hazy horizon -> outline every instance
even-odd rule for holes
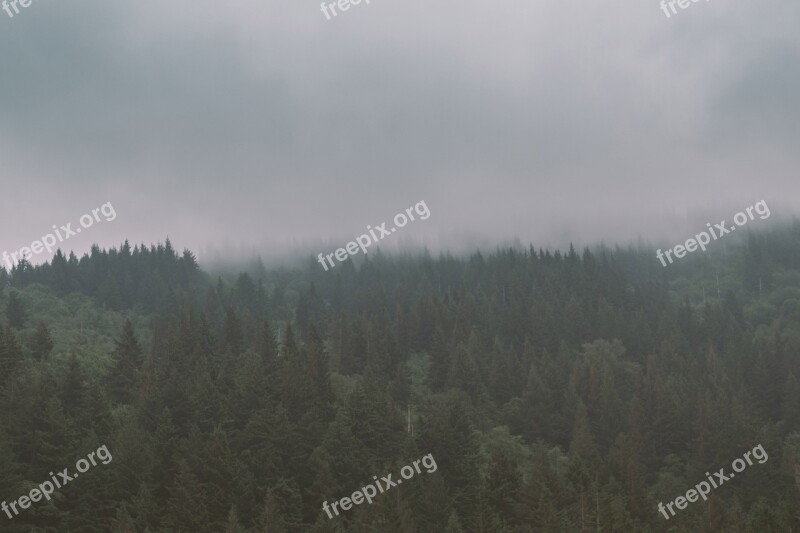
[[[800,5],[786,0],[758,4],[703,1],[667,20],[656,2],[493,4],[376,0],[327,21],[316,3],[240,1],[224,7],[206,0],[110,4],[80,0],[67,4],[37,0],[12,19],[0,12],[2,87],[0,143],[4,192],[0,201],[0,249],[13,251],[104,203],[112,201],[118,216],[71,238],[66,245],[80,256],[94,242],[108,248],[124,241],[152,243],[169,236],[178,249],[189,248],[202,258],[247,249],[278,259],[321,244],[326,253],[422,199],[430,206],[431,218],[410,225],[380,244],[386,251],[398,246],[456,252],[517,241],[543,247],[685,240],[717,216],[725,218],[763,198],[776,219],[791,219],[800,208],[798,99],[800,71],[785,67],[798,62]],[[39,253],[34,264],[52,256]]]

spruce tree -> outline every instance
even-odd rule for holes
[[[10,326],[4,328],[0,327],[0,384],[4,383],[14,372],[20,368],[23,358],[21,349]]]
[[[65,412],[71,416],[75,416],[82,412],[86,405],[87,394],[86,387],[86,376],[76,355],[73,351],[67,363],[67,369],[62,375],[60,387],[61,392],[60,396]]]
[[[283,499],[279,493],[279,489],[269,488],[267,492],[263,505],[262,510],[257,520],[257,528],[254,530],[259,533],[289,533],[290,530],[287,518],[283,511],[284,503]]]
[[[208,510],[208,498],[205,488],[194,473],[190,470],[186,462],[182,460],[177,474],[169,491],[169,499],[167,503],[167,513],[162,525],[171,531],[191,531],[195,533],[211,533],[219,530],[212,525],[212,518]]]
[[[9,298],[7,304],[6,311],[8,323],[11,327],[19,329],[23,327],[27,319],[27,312],[24,305],[20,299],[16,290],[9,293]]]
[[[131,403],[138,379],[139,373],[143,363],[140,344],[137,339],[130,319],[126,319],[123,325],[121,336],[115,343],[116,347],[112,355],[114,362],[113,366],[108,376],[108,388],[110,397],[117,403]]]
[[[246,533],[246,531],[242,525],[241,526],[235,504],[230,509],[224,531],[224,533]]]
[[[35,358],[40,361],[46,361],[49,357],[54,345],[48,329],[44,322],[40,321],[38,324],[32,344],[31,349]]]
[[[224,347],[227,352],[229,357],[238,357],[243,350],[243,335],[241,322],[236,312],[233,308],[229,307],[226,312],[223,334],[224,340]]]
[[[463,533],[463,529],[459,520],[457,514],[454,510],[450,516],[447,523],[444,533]]]
[[[121,505],[117,510],[115,519],[112,523],[112,528],[111,533],[138,533],[134,522],[127,509],[127,505]]]

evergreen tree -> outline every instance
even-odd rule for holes
[[[7,325],[5,328],[0,327],[0,384],[7,380],[20,368],[23,361],[22,351],[17,342],[11,327]]]
[[[132,401],[143,362],[141,354],[141,348],[137,339],[130,319],[126,319],[123,325],[120,339],[115,342],[115,349],[112,355],[114,362],[113,366],[108,376],[108,388],[110,397],[117,403],[128,403]]]
[[[246,533],[246,531],[239,521],[238,515],[236,510],[236,506],[234,504],[231,508],[228,514],[228,518],[225,526],[224,533]]]
[[[460,522],[457,515],[454,511],[450,516],[444,531],[444,533],[464,533]]]
[[[167,505],[167,513],[162,524],[173,531],[193,531],[199,533],[210,533],[218,530],[213,526],[212,517],[208,511],[208,499],[203,485],[191,471],[185,461],[181,461],[178,473],[169,491],[170,496]]]
[[[44,361],[47,360],[53,348],[53,342],[46,326],[42,320],[38,324],[31,348],[35,358],[40,361]]]
[[[86,406],[87,398],[86,376],[75,352],[72,352],[67,363],[67,368],[62,377],[60,392],[60,399],[66,413],[70,416],[74,417],[84,412]]]
[[[24,305],[20,298],[17,291],[10,291],[8,301],[6,307],[6,314],[8,323],[12,328],[16,328],[18,329],[24,327],[28,315]]]
[[[227,350],[228,357],[238,357],[243,350],[244,345],[242,328],[240,320],[234,309],[229,307],[226,312],[223,335],[224,341],[224,349]]]
[[[112,524],[112,533],[138,533],[134,522],[128,511],[126,506],[124,504],[118,508],[114,522]]]

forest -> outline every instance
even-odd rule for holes
[[[508,247],[461,256],[424,252],[389,255],[376,250],[327,272],[311,257],[292,266],[267,266],[260,260],[234,261],[215,271],[203,269],[191,251],[176,252],[171,242],[93,250],[80,258],[59,252],[47,264],[22,263],[0,273],[0,499],[13,501],[104,444],[113,457],[11,518],[0,513],[0,532],[271,533],[800,532],[800,222],[734,236],[707,251],[663,268],[650,244],[558,250]],[[431,453],[438,467],[330,519],[321,506]],[[769,456],[668,520],[657,509],[760,443]]]

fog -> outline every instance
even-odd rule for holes
[[[439,0],[371,0],[327,20],[317,2],[290,0],[216,2],[190,0],[120,2],[36,0],[12,18],[0,11],[0,184],[0,248],[12,252],[105,203],[112,202],[118,217],[95,224],[61,245],[84,253],[94,241],[105,247],[170,238],[176,249],[191,248],[203,262],[223,256],[261,255],[270,261],[301,253],[327,253],[423,199],[430,206],[431,218],[408,225],[380,244],[387,251],[421,249],[458,252],[513,243],[554,246],[682,240],[762,199],[770,205],[773,221],[793,218],[799,206],[800,110],[800,3],[790,0],[760,2],[700,1],[667,20],[656,1],[454,2]]]

